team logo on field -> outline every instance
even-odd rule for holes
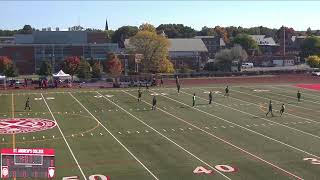
[[[57,125],[55,121],[50,120],[46,119],[34,118],[9,118],[7,119],[0,119],[0,134],[10,134],[25,133],[36,132],[45,130],[53,128]]]

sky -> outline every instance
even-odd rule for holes
[[[21,29],[25,24],[29,24],[37,29],[41,29],[45,27],[49,27],[53,28],[58,27],[63,30],[75,25],[80,25],[86,28],[104,29],[106,17],[108,19],[109,29],[115,30],[120,27],[126,25],[138,26],[143,23],[147,22],[156,26],[167,23],[184,24],[200,31],[203,26],[211,27],[220,26],[240,26],[245,27],[264,26],[272,28],[279,28],[283,25],[288,27],[292,27],[296,30],[305,30],[309,27],[313,30],[320,29],[320,15],[319,11],[320,7],[320,1],[279,1],[275,0],[263,1],[243,1],[240,0],[236,1],[0,1],[0,29]]]

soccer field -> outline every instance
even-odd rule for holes
[[[299,179],[316,180],[320,178],[320,91],[301,89],[303,99],[298,103],[296,96],[298,88],[288,84],[278,84],[276,85],[238,85],[230,86],[230,97],[224,97],[224,86],[202,87],[183,87],[178,95],[176,88],[151,88],[147,91],[142,89],[142,102],[137,101],[137,89],[105,89],[73,90],[39,91],[2,91],[0,97],[0,148],[55,148],[56,179],[73,176],[77,176],[81,179],[94,179],[92,175],[102,175],[109,176],[111,180],[196,180],[217,179],[252,180],[272,180]],[[47,119],[57,122],[55,127],[49,127],[45,130],[28,128],[18,123],[11,125],[3,122],[9,118],[40,118],[33,121]],[[272,100],[275,117],[265,116],[269,100]],[[6,134],[14,125],[16,129],[25,128],[30,132],[26,133]],[[28,96],[31,101],[32,111],[24,110],[25,102]],[[157,101],[157,110],[151,111],[152,98],[155,94]],[[283,116],[279,116],[279,110],[282,103],[286,104],[286,110]],[[208,104],[208,91],[213,91],[213,104]],[[196,106],[192,107],[192,94],[196,93]]]

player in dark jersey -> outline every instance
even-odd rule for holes
[[[272,103],[270,99],[269,106],[269,108],[267,109],[269,109],[267,113],[266,112],[266,117],[270,112],[273,118],[273,115],[274,117],[273,112]]]
[[[156,96],[154,96],[152,102],[152,110],[156,110],[156,105],[157,103]]]
[[[213,95],[212,97],[212,91],[210,91],[209,96],[209,104],[212,104]]]
[[[31,110],[30,101],[29,97],[28,97],[25,103],[25,107],[24,109],[25,111],[28,107],[29,110]]]
[[[195,105],[196,97],[195,93],[194,93],[192,98],[193,102],[192,106],[194,107]]]
[[[283,112],[284,114],[285,109],[285,105],[283,103],[280,110],[280,117],[282,117]]]
[[[138,93],[138,102],[142,101],[141,100],[142,94],[142,92],[139,88]]]
[[[229,96],[229,89],[228,85],[225,89],[225,92],[224,96]]]
[[[177,85],[177,89],[178,93],[180,93],[180,89],[181,87],[179,82]]]
[[[300,102],[301,96],[301,92],[298,90],[297,94],[298,102]]]

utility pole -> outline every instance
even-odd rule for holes
[[[283,26],[283,36],[284,36],[283,40],[284,38],[283,42],[284,40],[283,44],[284,42],[283,49],[283,56],[285,56],[285,47],[286,43],[285,38],[286,40],[285,31],[285,26]]]

